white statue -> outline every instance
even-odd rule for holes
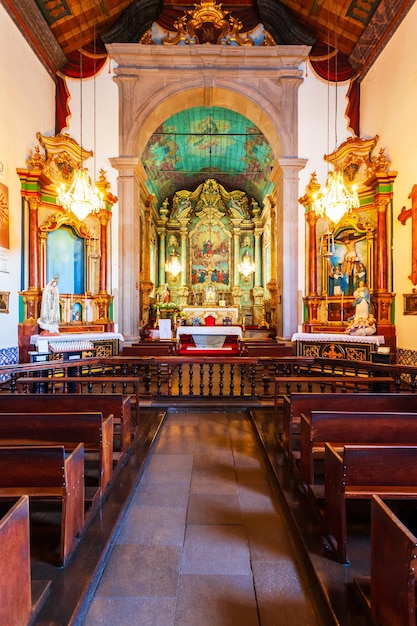
[[[55,275],[50,282],[46,286],[42,294],[41,311],[40,316],[37,322],[39,326],[42,330],[41,334],[50,335],[59,334],[60,313],[59,302],[58,279]]]

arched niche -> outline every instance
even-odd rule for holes
[[[277,335],[288,337],[297,330],[298,288],[297,277],[298,245],[298,174],[306,162],[297,158],[298,142],[298,89],[303,79],[301,65],[308,58],[309,46],[287,46],[240,48],[213,45],[207,46],[179,46],[171,48],[138,44],[109,44],[107,48],[110,56],[116,62],[115,79],[119,89],[119,144],[120,156],[110,160],[119,173],[119,227],[120,273],[119,294],[120,328],[127,339],[137,338],[139,333],[139,290],[134,288],[140,274],[140,206],[146,204],[146,174],[140,163],[142,151],[155,128],[174,113],[191,106],[219,106],[232,108],[244,115],[263,132],[273,149],[277,164],[271,175],[275,188],[272,201],[276,209],[271,235],[276,241],[272,249],[271,262],[272,276],[270,287],[275,299],[277,314]]]

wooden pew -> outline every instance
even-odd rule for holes
[[[30,558],[29,511],[28,496],[22,496],[0,520],[0,623],[9,626],[26,626],[31,621],[32,604]]]
[[[301,414],[309,415],[312,410],[328,411],[348,411],[357,410],[375,412],[379,411],[384,412],[417,412],[417,394],[409,393],[382,393],[362,392],[353,394],[349,393],[304,393],[293,393],[289,396],[283,396],[283,413],[282,442],[284,452],[291,458],[299,459],[299,454],[295,449],[294,435],[299,431],[301,420]]]
[[[240,354],[244,356],[284,357],[293,356],[294,354],[294,349],[292,344],[287,344],[283,342],[278,342],[273,339],[257,339],[246,338],[238,340],[239,350]]]
[[[118,430],[116,440],[120,435],[120,444],[117,440],[117,445],[113,445],[113,452],[119,449],[118,463],[122,463],[130,449],[132,436],[131,413],[131,397],[120,394],[63,394],[7,394],[2,395],[0,406],[0,413],[5,412],[19,413],[24,412],[38,413],[68,412],[87,412],[91,411],[100,412],[104,415],[113,414],[114,424],[113,422],[114,434]]]
[[[19,413],[0,413],[0,446],[21,445],[63,445],[67,451],[76,449],[79,443],[83,443],[84,453],[98,453],[98,485],[94,485],[91,490],[86,490],[87,499],[94,506],[98,503],[112,477],[113,471],[113,414],[103,418],[102,413],[74,413],[49,413],[21,412]]]
[[[314,462],[317,457],[323,458],[324,454],[325,442],[330,443],[335,449],[340,450],[346,444],[408,444],[417,445],[417,413],[396,412],[311,411],[309,416],[301,415],[300,453],[300,473],[301,479],[305,486],[311,489],[315,482]],[[316,489],[315,495],[322,495]]]
[[[371,553],[370,576],[354,577],[355,586],[363,603],[374,622],[383,626],[416,626],[416,575],[417,539],[384,502],[379,496],[373,495],[371,506]]]
[[[123,347],[122,356],[133,356],[137,357],[152,356],[174,356],[177,352],[177,341],[168,339],[166,340],[144,340],[139,343],[134,343],[130,346]]]
[[[81,535],[84,525],[84,445],[80,444],[71,452],[66,454],[64,446],[0,446],[0,498],[7,499],[28,495],[29,499],[56,500],[61,501],[60,542],[59,557],[60,563],[65,566],[77,545],[77,538]]]
[[[330,444],[326,442],[325,449],[325,485],[324,518],[331,541],[335,547],[337,558],[341,563],[348,563],[347,554],[347,524],[346,513],[348,500],[371,499],[372,495],[394,499],[417,499],[417,446],[405,445],[345,445],[340,455]]]

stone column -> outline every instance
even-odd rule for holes
[[[187,284],[187,232],[186,227],[182,226],[181,229],[181,263],[182,267],[181,278],[181,287],[185,287]]]
[[[299,207],[298,201],[299,193],[299,171],[305,167],[307,161],[303,159],[291,158],[281,158],[272,174],[276,187],[276,207],[277,213],[275,237],[277,245],[277,266],[276,270],[277,280],[277,335],[289,340],[297,330],[300,322],[298,318],[299,296],[298,269],[299,251],[299,227],[298,223]]]
[[[140,245],[139,192],[140,188],[139,171],[139,159],[135,157],[120,157],[110,159],[112,166],[119,171],[118,182],[118,193],[119,201],[118,210],[119,252],[118,256],[119,266],[118,313],[119,329],[126,340],[139,340],[139,288],[140,266]]]
[[[100,224],[100,248],[99,271],[99,294],[107,293],[107,259],[108,253],[107,227],[109,220],[109,213],[106,211],[101,211],[99,216]]]
[[[29,274],[29,290],[38,290],[40,286],[40,273],[39,250],[38,210],[40,202],[39,198],[35,197],[28,200],[29,210],[29,248],[28,252],[29,260],[28,266]]]

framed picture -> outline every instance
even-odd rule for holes
[[[0,292],[0,313],[9,313],[9,298],[10,292]]]
[[[404,312],[403,310],[404,315],[417,315],[417,293],[413,293],[409,294],[403,294],[404,300]]]

